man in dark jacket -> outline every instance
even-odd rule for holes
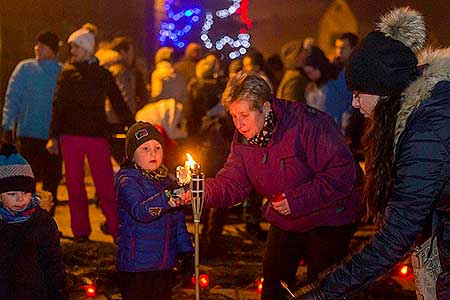
[[[320,271],[334,263],[345,255],[354,230],[353,224],[360,214],[359,193],[355,185],[357,180],[355,163],[343,137],[332,118],[299,102],[292,102],[272,98],[270,88],[261,77],[251,72],[239,74],[229,81],[221,102],[230,112],[236,129],[229,156],[224,166],[213,179],[206,179],[205,198],[205,207],[227,207],[243,201],[249,194],[252,189],[270,200],[263,206],[263,215],[271,223],[263,266],[264,282],[262,300],[286,299],[279,281],[284,280],[290,283],[294,282],[300,259],[305,258],[308,268],[308,280],[316,279]]]
[[[383,16],[378,26],[379,30],[369,33],[351,55],[346,72],[347,81],[354,92],[353,104],[367,117],[372,119],[373,124],[367,135],[369,154],[366,161],[367,183],[365,190],[370,216],[379,220],[380,228],[371,241],[363,249],[333,271],[327,274],[324,279],[311,286],[301,288],[297,293],[297,299],[348,299],[386,273],[408,253],[416,240],[419,246],[424,242],[418,238],[432,218],[432,237],[436,237],[439,254],[438,258],[442,270],[436,274],[437,280],[428,282],[428,286],[437,286],[428,290],[429,295],[424,299],[450,299],[450,176],[450,54],[449,50],[430,51],[423,54],[423,67],[417,67],[418,61],[414,52],[421,49],[425,42],[425,26],[422,16],[416,11],[406,8],[399,8]],[[417,284],[417,293],[422,294],[428,288]],[[422,282],[420,276],[415,282]]]

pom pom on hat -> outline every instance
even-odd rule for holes
[[[0,193],[12,191],[21,191],[35,193],[35,185],[34,176],[31,167],[25,159],[18,153],[16,148],[14,145],[6,143],[0,143]]]
[[[378,30],[393,39],[401,42],[406,46],[414,51],[418,51],[422,49],[425,43],[426,37],[426,29],[423,17],[419,12],[408,7],[403,7],[401,8],[395,9],[384,15],[380,19],[380,21],[377,25]]]

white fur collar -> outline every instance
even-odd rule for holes
[[[450,48],[444,48],[446,49],[430,50],[424,50],[419,56],[419,64],[421,65],[426,64],[426,66],[421,76],[420,76],[413,82],[409,86],[403,93],[404,98],[397,116],[394,145],[397,145],[399,137],[404,130],[409,116],[421,103],[429,98],[434,87],[439,81],[450,80]]]

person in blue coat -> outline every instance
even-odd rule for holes
[[[136,300],[143,299],[170,300],[174,282],[171,270],[177,265],[177,256],[192,257],[193,247],[185,222],[185,216],[179,206],[180,202],[172,197],[173,191],[171,191],[172,183],[168,176],[168,170],[163,163],[164,142],[162,136],[152,124],[145,122],[139,122],[128,128],[126,140],[126,160],[117,174],[115,185],[117,193],[119,210],[119,225],[117,242],[117,269],[119,273],[122,296],[124,300],[131,299]],[[181,190],[180,200],[189,198],[189,194]]]
[[[36,38],[36,43],[34,47],[35,57],[21,61],[17,66],[10,77],[4,103],[2,124],[3,130],[3,139],[9,142],[17,144],[21,153],[29,162],[38,181],[43,180],[43,189],[52,193],[53,199],[57,200],[57,187],[62,176],[61,171],[61,160],[59,156],[48,153],[46,147],[51,119],[53,98],[57,80],[63,65],[57,61],[57,56],[60,40],[53,32],[40,32]]]
[[[379,228],[370,242],[359,252],[350,257],[314,284],[302,287],[295,292],[296,299],[350,299],[385,274],[410,253],[410,249],[415,245],[421,247],[428,239],[433,239],[440,255],[434,256],[440,262],[441,270],[436,272],[436,280],[430,282],[427,299],[450,300],[450,49],[429,50],[422,53],[420,63],[415,53],[423,47],[425,40],[425,25],[421,14],[409,8],[398,8],[381,17],[377,30],[369,33],[353,51],[346,69],[346,80],[353,93],[353,105],[371,120],[371,126],[366,134],[367,145],[365,198],[368,209],[368,216],[377,221]],[[417,285],[418,298],[424,299],[424,290]]]

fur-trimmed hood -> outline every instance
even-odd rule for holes
[[[405,98],[402,102],[401,107],[397,115],[394,144],[397,145],[399,137],[404,130],[408,119],[411,114],[421,103],[429,98],[436,84],[441,81],[450,81],[450,48],[433,50],[429,49],[422,52],[419,56],[419,65],[425,65],[425,67],[422,74],[408,86],[402,94]]]

